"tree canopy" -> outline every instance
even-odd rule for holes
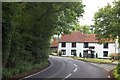
[[[2,44],[4,45],[2,49],[3,53],[2,54],[2,59],[3,63],[2,65],[4,70],[6,69],[17,68],[18,72],[16,73],[21,73],[22,71],[26,71],[25,68],[25,66],[33,65],[46,62],[49,56],[50,50],[50,40],[52,35],[55,34],[68,33],[75,27],[73,26],[76,22],[77,23],[78,18],[83,15],[84,10],[83,8],[84,6],[81,1],[79,2],[35,2],[31,2],[11,3],[13,2],[9,3],[3,2],[2,9],[2,30],[2,36],[3,41]],[[11,71],[11,72],[12,74],[8,76],[16,75],[15,74],[14,69],[13,71],[9,70],[8,71],[8,72]],[[3,71],[4,72],[3,77],[6,77],[7,72]]]
[[[79,31],[86,34],[92,34],[94,32],[91,30],[91,26],[89,25],[81,25],[78,23],[76,23],[74,27],[74,30],[72,31]]]
[[[119,44],[120,42],[120,0],[116,1],[114,1],[112,5],[108,4],[108,5],[100,9],[99,10],[99,11],[95,13],[94,20],[95,21],[94,24],[93,29],[94,27],[95,32],[97,35],[98,39],[103,39],[104,38],[109,40],[110,39],[115,39],[118,35],[119,39]]]

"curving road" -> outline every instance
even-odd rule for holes
[[[52,55],[49,59],[52,64],[46,69],[42,71],[32,75],[26,77],[23,79],[32,78],[60,78],[64,79],[71,78],[108,78],[109,74],[108,76],[107,71],[105,71],[105,70],[95,66],[93,64],[86,62],[75,60],[71,58],[61,57],[53,56]]]

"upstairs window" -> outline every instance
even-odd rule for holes
[[[61,45],[62,47],[66,47],[66,43],[64,42],[62,42]]]
[[[108,48],[108,43],[106,43],[104,44],[103,45],[104,48]]]
[[[103,57],[108,57],[108,51],[103,51]]]
[[[76,47],[76,42],[72,42],[72,47]]]
[[[86,41],[84,44],[84,48],[88,48],[88,43]]]

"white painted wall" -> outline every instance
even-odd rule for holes
[[[75,49],[78,57],[79,56],[80,51],[83,57],[83,50],[87,50],[89,48],[83,48],[84,43],[76,43],[76,47],[74,49],[71,45],[73,44],[71,43],[66,43],[66,47],[61,47],[61,43],[59,43],[58,47],[58,51],[61,51],[62,49],[66,50],[66,55],[61,55],[64,56],[74,56],[72,55],[71,54],[71,50]],[[88,46],[95,46],[95,50],[94,48],[95,53],[98,53],[98,58],[110,58],[108,57],[103,57],[103,51],[108,51],[108,55],[112,54],[110,53],[115,53],[115,43],[109,43],[108,45],[108,49],[104,49],[103,46],[103,44],[91,43],[89,43]]]

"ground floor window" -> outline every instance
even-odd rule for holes
[[[103,57],[108,57],[108,51],[103,51]]]
[[[83,57],[86,58],[94,58],[94,55],[95,51],[89,50],[83,50]]]
[[[62,55],[66,55],[66,50],[61,50]]]
[[[71,50],[71,55],[77,56],[76,55],[76,50]]]
[[[86,59],[88,52],[89,51],[84,50],[83,51],[83,57],[85,57]]]

